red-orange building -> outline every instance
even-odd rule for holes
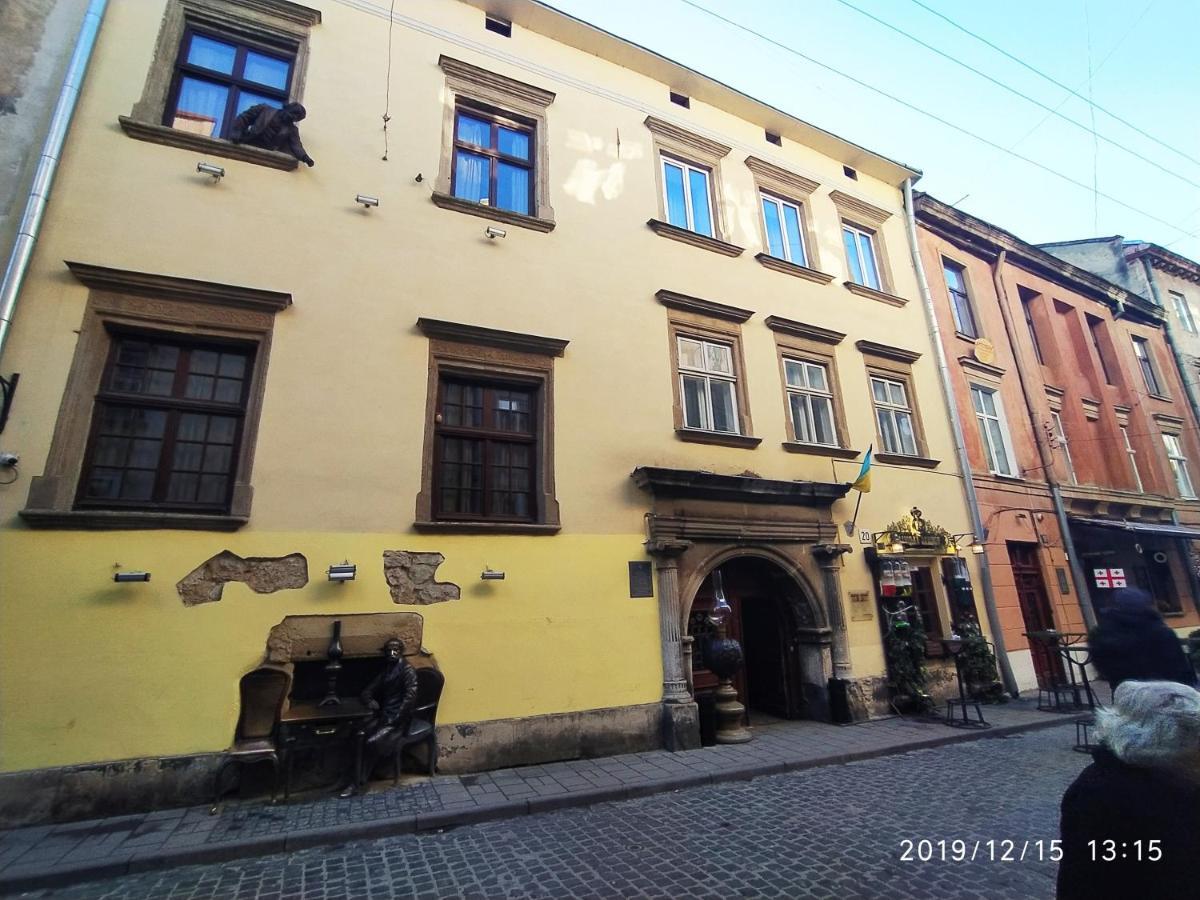
[[[1200,624],[1192,539],[1200,539],[1200,443],[1194,418],[1166,340],[1162,310],[1151,301],[1058,258],[990,224],[922,194],[916,204],[922,258],[950,370],[985,533],[976,537],[985,549],[1010,660],[1019,685],[1027,689],[1056,675],[1056,661],[1025,636],[1037,631],[1081,632],[1122,583],[1151,591],[1170,624],[1182,633]]]

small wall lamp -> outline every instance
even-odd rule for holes
[[[485,581],[498,580],[505,580],[505,572],[501,571],[493,570],[490,568],[485,568],[482,572],[480,578]]]
[[[327,571],[328,581],[340,583],[355,580],[356,576],[356,564],[345,563],[330,565]]]
[[[196,171],[201,174],[206,174],[212,176],[214,183],[219,181],[224,177],[226,173],[224,168],[220,166],[206,162],[199,162],[196,167]]]
[[[488,226],[485,230],[486,237],[490,240],[497,238],[505,238],[507,234],[505,230],[492,226]]]
[[[142,571],[129,571],[127,572],[120,572],[114,573],[113,578],[114,582],[120,583],[135,582],[149,582],[151,579],[151,573]]]
[[[368,209],[379,206],[380,202],[379,198],[367,195],[360,194],[356,194],[355,198],[355,202],[362,205],[364,209]]]

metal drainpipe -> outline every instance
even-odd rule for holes
[[[981,541],[986,539],[963,436],[962,424],[955,399],[948,365],[941,339],[941,333],[920,255],[912,193],[912,178],[905,180],[903,189],[906,217],[906,227],[911,255],[917,276],[937,362],[939,376],[951,424],[956,456],[961,475],[964,494],[976,540]],[[978,555],[984,603],[1004,687],[1014,698],[1019,697],[1019,692],[1005,645],[1002,628],[995,602],[994,591],[987,554]]]
[[[1165,339],[1173,355],[1182,384],[1196,423],[1200,424],[1200,410],[1195,395],[1196,387],[1187,376],[1188,368],[1182,352],[1173,338],[1167,321],[1163,321],[1163,328]],[[1182,554],[1185,559],[1189,583],[1192,590],[1194,606],[1200,611],[1200,579],[1192,562],[1191,553],[1184,550]],[[1144,255],[1141,261],[1154,303],[1166,313],[1166,308],[1162,303],[1153,274],[1152,265]],[[1178,511],[1171,508],[1172,523],[1179,525]],[[1181,548],[1185,541],[1179,540]]]
[[[30,264],[67,132],[71,121],[86,70],[91,58],[97,35],[107,4],[107,0],[91,0],[82,22],[51,120],[31,186],[27,202],[0,289],[0,355],[4,349],[22,285]]]
[[[1026,410],[1042,465],[1042,471],[1049,487],[1054,508],[1082,614],[1089,632],[1097,623],[1085,575],[1076,552],[1059,486],[1053,464],[1053,458],[1044,433],[1035,413],[1036,409],[1021,356],[1016,350],[1015,328],[1009,306],[1009,298],[1000,272],[1006,259],[1006,250],[1000,249],[992,266],[992,276],[999,303],[1007,340],[1013,351],[1013,358]]]

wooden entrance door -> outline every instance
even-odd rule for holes
[[[1009,541],[1008,550],[1026,633],[1055,629],[1055,625],[1052,610],[1037,556],[1037,545]],[[1036,675],[1039,685],[1044,686],[1062,682],[1065,678],[1061,659],[1056,650],[1035,640],[1029,640]]]

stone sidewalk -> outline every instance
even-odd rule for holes
[[[258,801],[224,805],[219,815],[202,806],[0,832],[0,892],[10,893],[175,866],[215,862],[456,826],[778,773],[829,764],[848,762],[979,738],[995,737],[1070,722],[1074,716],[1037,711],[1031,700],[984,707],[990,729],[953,729],[937,721],[893,717],[845,727],[805,721],[776,723],[755,727],[752,742],[676,753],[659,751],[523,767],[470,775],[405,779],[408,783],[343,800],[329,796],[276,805]]]

